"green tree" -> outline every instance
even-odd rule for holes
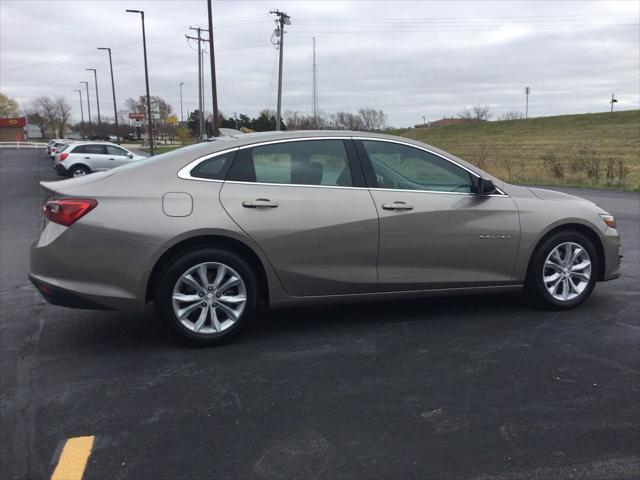
[[[0,117],[18,117],[18,105],[15,100],[0,92]]]

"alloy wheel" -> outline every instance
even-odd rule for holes
[[[184,327],[197,334],[210,335],[218,334],[230,328],[238,321],[244,310],[247,300],[245,282],[237,272],[229,266],[216,262],[205,262],[190,268],[179,278],[174,287],[172,295],[172,304],[174,314]]]
[[[589,284],[591,278],[592,270],[591,260],[585,247],[575,242],[564,242],[553,248],[545,260],[542,276],[545,287],[550,295],[556,300],[564,302],[573,300],[581,295],[585,290]]]

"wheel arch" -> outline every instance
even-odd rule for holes
[[[580,233],[587,237],[592,243],[598,256],[597,261],[598,274],[597,281],[604,281],[605,263],[605,255],[603,242],[599,234],[592,228],[584,224],[578,223],[568,223],[554,226],[542,236],[537,242],[529,258],[527,268],[526,278],[528,279],[532,268],[533,261],[541,246],[551,236],[564,231],[571,231]]]
[[[268,306],[269,298],[269,285],[265,268],[260,258],[251,247],[239,240],[221,235],[200,235],[182,240],[173,245],[163,253],[154,265],[152,270],[148,278],[145,295],[145,302],[153,300],[154,294],[164,270],[174,258],[184,252],[200,247],[216,247],[223,248],[241,256],[254,269],[258,282],[258,302],[260,306]]]

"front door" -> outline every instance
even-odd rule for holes
[[[457,164],[437,154],[415,147],[395,142],[375,140],[357,141],[358,149],[370,174],[371,193],[380,217],[380,243],[379,276],[381,290],[404,290],[496,285],[511,283],[519,239],[519,220],[515,203],[506,195],[483,196],[474,194],[474,174]]]
[[[360,166],[354,162],[353,142],[349,139],[316,139],[275,142],[242,149],[238,153],[220,193],[221,204],[234,220],[260,247],[269,259],[285,289],[292,296],[324,295],[371,292],[377,289],[378,221],[376,209],[364,180]]]
[[[114,168],[118,166],[123,165],[132,161],[128,155],[128,151],[120,147],[112,145],[106,145],[107,152],[108,156],[109,168]]]

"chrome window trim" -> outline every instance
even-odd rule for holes
[[[191,176],[190,171],[201,163],[217,156],[226,154],[233,151],[237,151],[266,145],[298,141],[321,140],[361,140],[378,141],[403,145],[421,150],[439,157],[459,167],[478,178],[482,177],[465,166],[438,153],[423,147],[418,146],[411,143],[381,138],[360,136],[356,137],[342,136],[330,136],[326,137],[304,137],[288,139],[281,139],[259,142],[231,148],[209,154],[192,161],[179,170],[177,176],[182,179],[211,182],[255,185],[320,188],[369,190],[428,193],[462,195],[477,195],[476,193],[470,192],[452,192],[432,190],[394,189],[375,187],[340,186],[324,185],[317,185],[282,183],[273,183],[238,181],[211,179]],[[484,195],[487,197],[510,197],[497,186],[498,194]]]

